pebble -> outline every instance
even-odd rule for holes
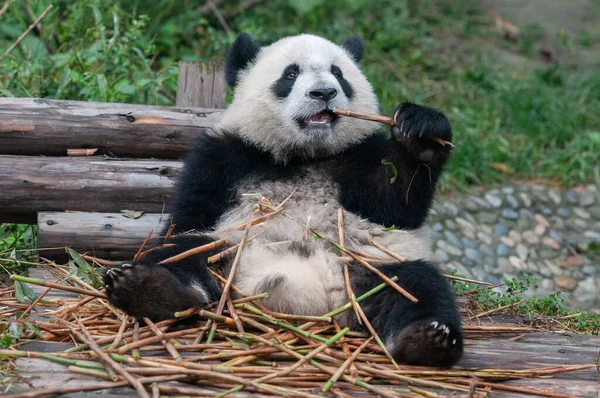
[[[452,220],[449,219],[445,221],[445,224],[448,229],[455,231],[457,228],[457,227],[456,223]]]
[[[548,216],[552,215],[553,214],[553,210],[550,208],[546,206],[542,205],[540,205],[539,208],[543,215]]]
[[[511,195],[507,195],[506,199],[509,205],[514,209],[518,209],[519,207],[519,202],[515,197]]]
[[[579,196],[580,196],[577,192],[570,190],[568,190],[565,194],[565,198],[567,201],[568,202],[573,205],[577,205],[579,202]]]
[[[541,213],[540,215],[539,213],[534,215],[534,219],[536,223],[545,227],[549,227],[550,225],[546,217],[544,217]]]
[[[573,278],[567,275],[555,275],[553,278],[554,283],[560,288],[569,291],[571,291],[575,289],[577,285],[577,281]]]
[[[461,250],[458,248],[444,241],[438,241],[438,247],[439,247],[447,253],[453,256],[461,256],[462,254]]]
[[[475,249],[471,248],[466,248],[465,250],[465,254],[467,257],[468,258],[476,262],[479,262],[480,260],[480,256],[479,252]]]
[[[522,271],[526,269],[526,266],[524,262],[519,258],[515,256],[510,256],[509,259],[510,264],[517,269],[521,270]]]
[[[499,258],[497,261],[498,266],[501,272],[514,272],[514,268],[508,259],[504,258]]]
[[[581,219],[577,218],[573,220],[572,221],[572,226],[576,227],[575,228],[575,230],[584,230],[588,228],[588,226],[587,222]]]
[[[496,224],[493,229],[493,232],[498,235],[507,236],[509,232],[509,228],[502,224]]]
[[[508,194],[513,194],[514,192],[514,188],[509,186],[505,187],[504,187],[501,189],[503,193]]]
[[[573,256],[568,256],[560,261],[558,266],[569,269],[577,267],[581,267],[583,266],[587,263],[587,259],[586,258],[582,256],[572,255]]]
[[[530,196],[525,193],[520,193],[519,196],[521,199],[523,203],[524,207],[528,208],[532,206],[532,201],[530,197]]]
[[[436,223],[431,227],[433,231],[437,232],[441,232],[443,231],[443,227],[441,223],[437,222],[439,223]]]
[[[555,275],[562,275],[562,270],[552,262],[551,262],[548,260],[544,260],[544,265]]]
[[[494,194],[490,192],[489,192],[484,195],[485,198],[488,202],[493,208],[497,208],[501,207],[503,202],[501,198]]]
[[[569,208],[559,208],[557,211],[557,213],[560,217],[567,218],[571,216],[571,212]]]
[[[539,224],[537,224],[534,230],[534,233],[539,236],[543,236],[545,234],[546,230],[546,226]]]
[[[472,196],[469,196],[469,199],[476,203],[480,208],[485,209],[490,209],[491,207],[491,205],[485,200],[479,197],[470,195]]]
[[[517,220],[519,217],[518,213],[516,211],[507,208],[502,211],[502,217],[509,220]]]
[[[583,207],[588,207],[592,206],[595,202],[595,197],[594,193],[590,192],[585,192],[580,195],[579,205]]]
[[[488,245],[491,245],[493,241],[490,235],[489,235],[484,232],[478,232],[476,236],[477,236],[477,238],[483,242]]]
[[[587,220],[591,219],[591,214],[587,211],[583,209],[578,207],[574,207],[573,210],[576,216],[582,219]]]
[[[553,216],[551,220],[551,223],[554,229],[561,230],[563,230],[565,227],[565,223],[562,218],[555,216]]]
[[[542,240],[542,243],[546,246],[556,251],[560,250],[560,246],[557,241],[553,239],[548,237],[544,237]]]
[[[464,245],[464,246],[468,247],[475,248],[477,247],[476,243],[471,239],[465,236],[462,237],[462,241]]]
[[[447,253],[440,249],[437,249],[434,254],[434,256],[438,262],[444,263],[448,262],[450,258],[449,257]]]
[[[513,230],[511,230],[508,235],[513,241],[517,243],[521,243],[522,242],[522,238],[521,234],[517,231]]]
[[[462,248],[463,246],[462,242],[458,238],[452,231],[447,230],[443,232],[449,242],[453,245],[459,248]]]
[[[599,267],[592,265],[586,265],[582,268],[582,273],[583,271],[584,275],[595,275],[598,273],[598,269]]]
[[[472,212],[476,212],[480,210],[478,204],[471,200],[466,200],[465,203],[466,209]]]
[[[484,243],[480,245],[478,250],[483,254],[486,255],[490,256],[494,256],[494,251],[491,247]]]
[[[527,260],[529,252],[528,248],[524,245],[522,244],[518,244],[516,247],[516,252],[519,258],[524,261]]]
[[[529,230],[523,232],[523,237],[525,241],[532,245],[536,245],[539,244],[540,240],[539,236],[533,231]]]
[[[470,239],[476,239],[475,233],[474,230],[466,230],[462,231],[464,236],[468,237]]]
[[[505,245],[509,247],[514,247],[516,242],[509,237],[501,236],[500,239],[501,242]]]
[[[466,219],[459,217],[456,218],[456,222],[462,230],[473,230],[475,229],[474,225],[469,222]]]
[[[599,232],[589,230],[584,232],[584,236],[595,241],[596,241],[600,242],[600,233],[597,233]]]
[[[499,216],[497,213],[486,212],[482,212],[478,214],[479,223],[484,224],[493,224],[498,220]]]
[[[577,298],[578,302],[589,307],[596,305],[596,307],[600,298],[598,293],[600,282],[600,278],[596,278],[589,276],[583,280],[578,283],[578,285],[573,294],[573,296]]]
[[[499,256],[504,257],[508,256],[510,251],[509,250],[508,246],[503,243],[502,243],[497,246],[496,254]]]
[[[548,190],[548,195],[555,205],[560,205],[562,200],[561,196],[557,191],[551,190],[549,192]]]

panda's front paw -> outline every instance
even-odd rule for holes
[[[409,364],[441,367],[448,368],[456,364],[462,356],[463,350],[463,337],[460,325],[454,325],[450,323],[445,323],[439,320],[432,318],[414,322],[402,330],[393,340],[391,354],[400,361]]]
[[[452,132],[449,122],[443,113],[434,109],[421,106],[406,102],[399,105],[394,112],[394,117],[396,124],[392,129],[392,134],[394,138],[398,143],[411,145],[418,144],[419,146],[443,148],[440,144],[440,140],[451,142],[452,138]]]

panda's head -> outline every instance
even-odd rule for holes
[[[363,43],[356,37],[350,38],[341,47],[318,36],[306,34],[284,38],[266,47],[258,47],[249,35],[241,33],[227,53],[225,69],[227,82],[235,88],[233,100],[226,112],[220,127],[224,130],[238,133],[245,140],[271,153],[276,160],[284,162],[295,156],[314,157],[333,155],[364,139],[376,131],[377,125],[373,122],[337,116],[330,111],[334,107],[350,109],[373,113],[378,112],[378,102],[370,84],[357,65],[363,54]]]

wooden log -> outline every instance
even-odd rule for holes
[[[0,221],[5,222],[17,222],[36,223],[38,211],[62,211],[119,212],[123,210],[139,210],[151,213],[162,213],[174,192],[175,184],[183,165],[181,161],[114,159],[100,157],[36,157],[0,155]]]
[[[93,256],[105,259],[116,260],[132,260],[145,239],[154,231],[153,236],[158,236],[164,224],[170,222],[170,214],[146,213],[136,219],[126,217],[120,213],[77,213],[55,212],[39,212],[38,217],[38,246],[41,256],[57,261],[62,261],[67,258],[66,250],[43,250],[47,248],[54,248],[68,246],[80,253],[86,252]]]
[[[178,87],[177,91],[176,104],[178,107],[207,108],[224,108],[226,97],[226,84],[224,76],[224,66],[222,63],[208,62],[192,62],[180,61],[179,66]]]
[[[163,158],[181,158],[191,147],[196,137],[210,129],[221,120],[223,110],[198,108],[182,108],[106,103],[23,98],[0,98],[0,154],[29,155],[67,156],[67,149],[98,148],[97,154],[105,154],[124,157]]]

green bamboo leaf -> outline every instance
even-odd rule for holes
[[[22,284],[21,287],[22,287],[22,291],[26,297],[30,299],[32,302],[36,300],[38,297],[38,295],[26,284]]]
[[[70,248],[68,250],[71,257],[75,262],[77,266],[86,271],[92,272],[93,270],[92,268],[86,260],[78,253]]]
[[[21,303],[27,303],[25,296],[23,292],[23,285],[21,282],[17,281],[14,282],[15,292],[15,298]]]
[[[25,325],[37,336],[41,338],[42,336],[42,334],[40,330],[29,322],[24,322]]]

